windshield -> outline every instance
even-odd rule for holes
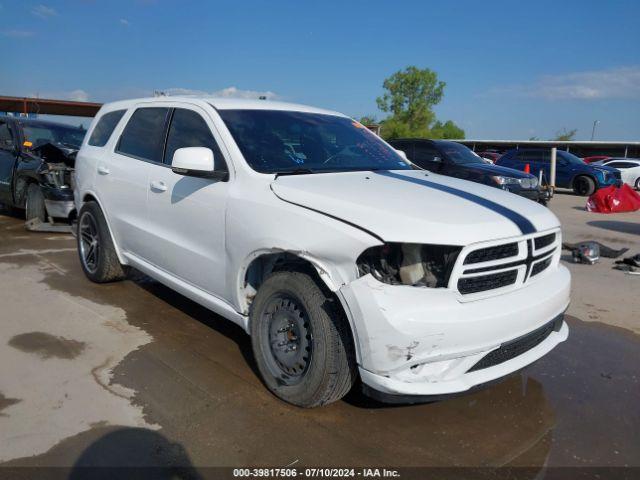
[[[453,142],[437,142],[438,148],[452,161],[457,164],[470,164],[475,163],[484,164],[484,161],[467,147],[461,144]]]
[[[221,116],[234,138],[246,160],[254,170],[264,173],[313,173],[335,171],[412,169],[410,165],[373,133],[358,123],[347,118],[329,115],[287,111],[263,110],[218,110]]]
[[[584,165],[584,161],[578,157],[568,152],[564,151],[562,152],[557,152],[558,155],[562,158],[566,160],[571,164],[578,165]]]
[[[79,149],[81,145],[86,132],[85,130],[73,127],[67,127],[59,125],[37,124],[24,124],[23,129],[25,140],[32,143],[32,149],[48,143],[57,144],[61,144],[65,146]]]

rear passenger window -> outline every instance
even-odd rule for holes
[[[117,148],[117,152],[138,158],[157,162],[161,162],[164,143],[165,122],[169,108],[164,108],[151,107],[149,108],[140,108],[135,111],[126,126],[122,134]]]
[[[101,117],[95,127],[87,143],[92,146],[102,147],[107,143],[114,129],[126,111],[127,110],[118,110],[116,111],[108,112]]]
[[[213,136],[209,127],[203,118],[197,113],[191,110],[177,108],[174,112],[169,130],[164,160],[164,163],[171,165],[175,151],[180,148],[193,147],[206,147],[213,151],[216,170],[225,170],[223,157]]]

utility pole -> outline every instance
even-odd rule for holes
[[[591,141],[593,141],[595,136],[596,127],[599,122],[600,124],[599,120],[595,120],[593,123],[592,133],[591,137]]]

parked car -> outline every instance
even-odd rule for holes
[[[611,185],[619,185],[621,181],[620,173],[616,169],[605,166],[586,164],[578,157],[568,152],[557,150],[556,165],[556,187],[572,189],[577,195],[588,196],[594,193],[596,189]],[[528,163],[531,172],[537,174],[541,169],[548,182],[550,178],[550,149],[514,149],[507,152],[499,159],[498,165],[523,170]]]
[[[485,151],[475,152],[482,158],[490,160],[494,165],[501,155],[502,154],[498,152],[493,150],[489,150]]]
[[[105,104],[96,117],[77,157],[75,199],[78,210],[78,252],[84,274],[95,283],[124,279],[127,265],[138,269],[242,327],[250,336],[258,370],[265,385],[281,399],[306,408],[326,404],[345,396],[359,375],[368,393],[389,400],[462,392],[520,369],[546,354],[569,335],[562,315],[569,303],[570,273],[559,262],[561,251],[560,223],[553,213],[536,203],[487,186],[414,169],[395,150],[361,124],[339,113],[305,106],[258,100],[163,97]]]
[[[86,133],[84,129],[63,124],[25,118],[5,116],[0,118],[0,202],[12,208],[25,209],[26,223],[27,228],[35,230],[47,229],[48,220],[59,219],[70,221],[75,209],[73,199],[72,176],[76,154]]]
[[[450,176],[483,184],[502,189],[544,204],[548,201],[547,193],[541,189],[537,177],[519,170],[488,164],[466,146],[455,142],[443,140],[411,139],[399,139],[388,142],[395,148],[404,152],[410,161],[421,168],[443,175]]]
[[[588,164],[595,163],[599,163],[612,157],[604,155],[596,155],[594,156],[590,156],[584,157],[582,158],[583,162]]]
[[[640,159],[626,158],[621,157],[619,158],[610,158],[604,161],[596,162],[596,164],[614,168],[620,171],[622,181],[627,184],[640,191]]]

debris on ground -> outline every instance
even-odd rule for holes
[[[616,261],[615,269],[620,270],[628,274],[633,275],[640,275],[640,252],[638,254]]]
[[[599,242],[595,241],[588,241],[584,242],[574,243],[563,242],[563,248],[571,251],[579,249],[582,247],[587,246],[591,248],[595,245],[597,247],[599,252],[599,256],[609,258],[616,258],[627,252],[629,250],[628,248],[616,249],[611,248]]]
[[[640,210],[640,195],[632,189],[629,185],[623,184],[621,187],[611,186],[604,188],[598,190],[590,196],[586,204],[586,210],[590,212],[603,213],[613,213],[632,212]]]

